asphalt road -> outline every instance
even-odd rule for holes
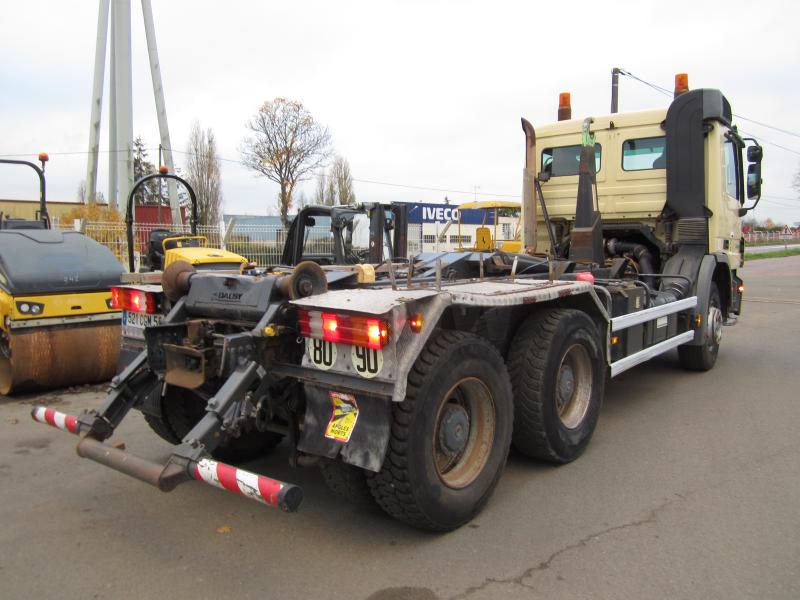
[[[31,422],[30,405],[40,400],[72,414],[101,401],[100,390],[0,400],[0,593],[3,598],[313,598],[391,600],[558,598],[720,598],[800,598],[800,411],[797,403],[800,360],[800,257],[754,261],[743,269],[747,301],[738,325],[727,328],[716,369],[704,374],[682,372],[673,355],[657,359],[611,381],[595,437],[585,455],[573,464],[556,468],[536,463],[513,453],[493,498],[474,522],[450,534],[436,535],[414,531],[379,513],[355,509],[330,494],[314,469],[292,470],[286,464],[285,448],[248,468],[304,486],[306,499],[300,513],[287,515],[194,482],[167,494],[76,456],[74,437]],[[132,450],[152,458],[165,459],[169,448],[152,435],[137,412],[124,423],[117,435]]]

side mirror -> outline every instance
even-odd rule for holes
[[[747,179],[747,195],[749,199],[760,198],[762,181],[761,174],[761,162],[753,162],[748,166]],[[755,147],[750,147],[748,150],[748,160],[750,157],[750,150],[758,149],[759,151],[762,149]]]
[[[747,158],[748,162],[753,163],[761,163],[763,156],[763,150],[761,146],[756,145],[754,146],[749,146],[747,149]]]

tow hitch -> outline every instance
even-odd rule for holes
[[[201,456],[202,450],[188,444],[179,444],[165,464],[160,464],[138,456],[87,435],[92,428],[89,422],[96,417],[86,411],[79,417],[62,413],[46,407],[37,406],[32,409],[31,416],[36,421],[79,436],[81,439],[77,446],[78,455],[92,460],[155,486],[165,492],[173,490],[178,484],[193,479],[270,506],[279,508],[286,512],[295,512],[302,501],[303,493],[300,487],[286,483]]]

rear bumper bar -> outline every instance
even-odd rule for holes
[[[300,487],[206,458],[190,459],[174,454],[163,464],[148,460],[83,434],[84,427],[78,417],[43,407],[37,406],[32,409],[31,416],[36,421],[82,437],[77,447],[78,456],[87,458],[159,488],[167,493],[181,483],[193,479],[287,512],[295,512],[302,502],[303,494]]]

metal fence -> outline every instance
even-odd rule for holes
[[[757,231],[745,234],[744,233],[745,242],[749,244],[769,242],[779,243],[784,241],[795,242],[800,241],[800,229],[788,232],[772,231]]]
[[[225,234],[222,226],[198,226],[197,234],[207,238],[209,247],[220,248],[239,254],[260,266],[276,265],[280,263],[288,229],[280,226],[251,224],[234,224],[233,228]],[[93,222],[85,221],[79,224],[80,230],[86,235],[108,247],[127,269],[128,265],[128,247],[125,224],[120,222]],[[135,266],[138,268],[141,257],[146,255],[151,233],[157,230],[163,230],[178,234],[191,235],[189,226],[176,226],[169,223],[135,223],[133,228]],[[306,238],[304,242],[304,254],[315,255],[333,254],[333,238],[329,226],[319,226],[306,229]],[[412,256],[422,252],[422,224],[409,224],[408,229],[408,253]],[[72,229],[73,225],[67,226],[61,225],[65,229]]]
[[[408,256],[411,257],[423,252],[423,228],[422,224],[409,224],[407,232]]]
[[[197,234],[207,238],[209,247],[222,248],[241,255],[260,266],[276,265],[280,262],[287,231],[284,227],[269,225],[235,225],[224,240],[222,227],[210,226],[198,226]],[[118,222],[82,222],[80,226],[81,232],[108,247],[126,268],[128,267],[128,247],[125,224]],[[133,230],[135,265],[138,269],[140,258],[146,254],[151,233],[156,230],[165,230],[176,234],[191,235],[189,226],[177,226],[167,223],[135,223]],[[304,254],[331,254],[333,250],[333,240],[329,227],[314,227],[306,230],[306,239],[304,245]]]

